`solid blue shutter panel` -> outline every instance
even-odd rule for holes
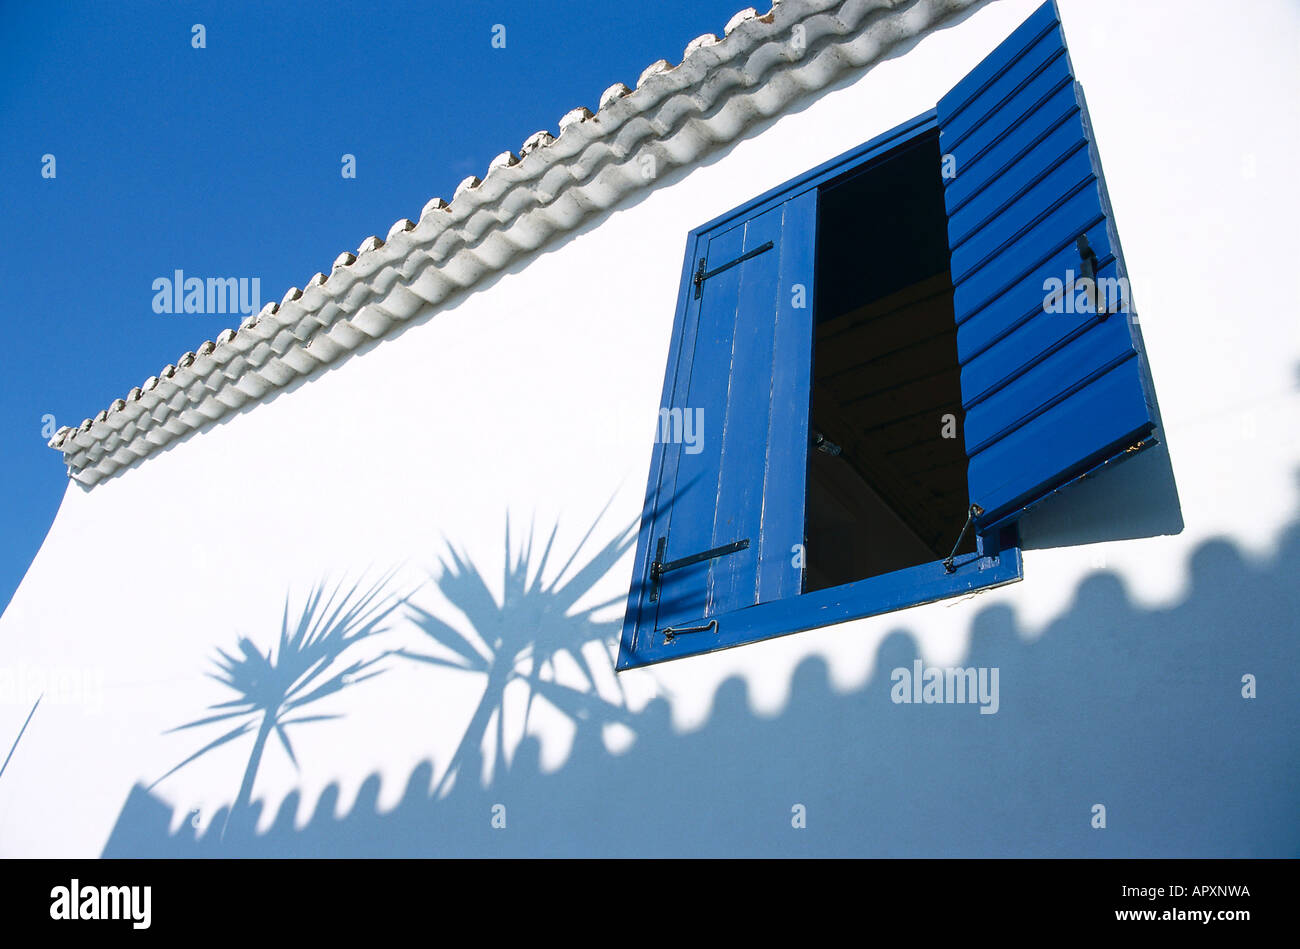
[[[1056,5],[1050,1],[1039,9],[937,104],[941,148],[956,174],[944,179],[958,339],[970,499],[986,511],[979,522],[984,529],[1011,519],[1070,480],[1142,444],[1155,427],[1154,400],[1136,322],[1127,311],[1104,316],[1078,281],[1085,272],[1078,239],[1084,236],[1095,257],[1097,284],[1104,288],[1115,278],[1127,279],[1082,94],[1074,78]]]
[[[702,237],[696,244],[692,269],[707,276],[685,286],[686,309],[675,352],[670,357],[660,429],[661,441],[680,418],[700,419],[695,445],[674,439],[656,447],[663,452],[657,485],[652,485],[641,572],[636,652],[665,645],[660,631],[800,592],[801,568],[794,567],[794,545],[802,543],[811,349],[815,192],[810,191]],[[744,541],[749,546],[662,574],[653,602],[649,570],[663,539],[663,563]]]

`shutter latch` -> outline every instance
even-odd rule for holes
[[[966,534],[974,520],[984,514],[984,509],[977,504],[972,503],[969,508],[967,518],[951,553],[943,562],[946,573],[955,573],[954,561],[957,552]]]
[[[704,632],[711,630],[717,630],[718,626],[718,622],[715,618],[704,625],[691,627],[665,627],[662,631],[666,643],[672,643],[677,635]]]
[[[704,281],[744,261],[754,257],[774,247],[774,243],[770,240],[726,263],[720,265],[706,272],[706,259],[701,257],[698,262],[697,268],[693,278],[694,288],[694,298],[699,299],[702,292],[702,285]]]
[[[650,571],[651,587],[649,599],[654,603],[658,598],[661,577],[665,573],[729,554],[748,548],[750,543],[749,538],[734,542],[669,562],[664,562],[666,547],[666,537],[661,537],[658,541],[655,560],[651,565]]]
[[[1076,243],[1081,262],[1081,275],[1080,279],[1086,286],[1093,305],[1094,310],[1099,316],[1099,320],[1104,320],[1112,314],[1105,305],[1097,281],[1098,261],[1095,252],[1091,247],[1086,234],[1082,234],[1078,239]]]

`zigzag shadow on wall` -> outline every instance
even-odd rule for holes
[[[427,762],[412,771],[398,805],[381,813],[377,805],[380,775],[369,775],[348,813],[337,815],[338,788],[328,787],[304,825],[295,827],[298,793],[283,801],[267,832],[255,833],[251,819],[225,836],[168,831],[172,809],[141,786],[132,790],[103,856],[956,856],[1284,857],[1300,854],[1300,704],[1300,651],[1294,633],[1300,604],[1292,569],[1300,554],[1300,526],[1289,525],[1274,556],[1254,563],[1226,540],[1206,541],[1190,556],[1188,594],[1176,605],[1148,610],[1132,602],[1116,574],[1103,571],[1086,577],[1067,610],[1030,641],[1010,608],[992,605],[974,615],[971,651],[961,665],[999,669],[999,711],[983,716],[975,704],[894,704],[890,670],[911,667],[918,650],[902,629],[881,643],[874,674],[863,686],[844,693],[832,688],[824,661],[808,658],[795,669],[788,704],[776,717],[754,715],[741,679],[723,681],[704,726],[679,734],[661,698],[630,719],[637,741],[621,756],[607,752],[597,729],[579,729],[566,764],[553,774],[542,769],[538,742],[527,737],[489,785],[461,779],[444,798],[431,791],[434,768]],[[1244,698],[1242,676],[1257,677],[1258,698]],[[1106,806],[1107,828],[1091,827],[1095,804]],[[807,828],[792,828],[792,807],[805,806]],[[506,805],[506,828],[492,827],[493,807]]]

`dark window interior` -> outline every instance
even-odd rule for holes
[[[947,557],[965,520],[968,498],[955,323],[938,136],[933,133],[875,164],[825,184],[819,190],[811,431],[805,517],[806,553],[805,592],[842,584]],[[956,417],[956,438],[942,438],[944,414]],[[961,550],[975,550],[970,534]]]

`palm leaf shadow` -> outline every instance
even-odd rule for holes
[[[211,714],[168,730],[166,734],[223,723],[236,723],[234,727],[194,752],[151,784],[150,789],[202,756],[256,729],[256,734],[238,794],[222,828],[223,836],[233,816],[249,812],[254,783],[269,738],[273,732],[296,769],[299,763],[288,733],[291,726],[340,718],[338,714],[306,714],[306,707],[384,671],[374,667],[392,652],[342,664],[344,654],[358,643],[387,629],[382,624],[403,601],[385,591],[394,575],[390,571],[362,592],[358,583],[347,590],[339,582],[327,594],[323,582],[313,587],[300,614],[291,623],[289,599],[285,604],[277,647],[263,655],[250,639],[241,635],[233,652],[218,648],[214,671],[207,674],[235,693],[235,698],[209,706]]]
[[[576,561],[609,507],[608,502],[551,581],[542,580],[552,556],[558,527],[553,527],[535,564],[533,528],[518,551],[513,549],[509,516],[505,526],[505,564],[502,602],[498,602],[476,565],[450,544],[435,582],[447,600],[471,622],[475,636],[467,636],[425,608],[410,604],[413,623],[439,647],[437,655],[398,649],[403,657],[441,667],[476,673],[484,678],[483,694],[434,793],[443,794],[461,771],[500,774],[508,767],[504,738],[505,693],[512,684],[523,683],[528,689],[523,721],[525,731],[536,699],[541,698],[577,724],[630,723],[631,715],[623,704],[607,700],[597,692],[595,674],[581,647],[617,636],[622,623],[597,621],[594,615],[625,599],[625,594],[579,609],[574,608],[634,544],[640,519],[620,531],[575,570]],[[587,681],[585,691],[542,676],[561,656],[569,658]],[[483,743],[495,726],[495,742],[490,763],[483,751]]]

